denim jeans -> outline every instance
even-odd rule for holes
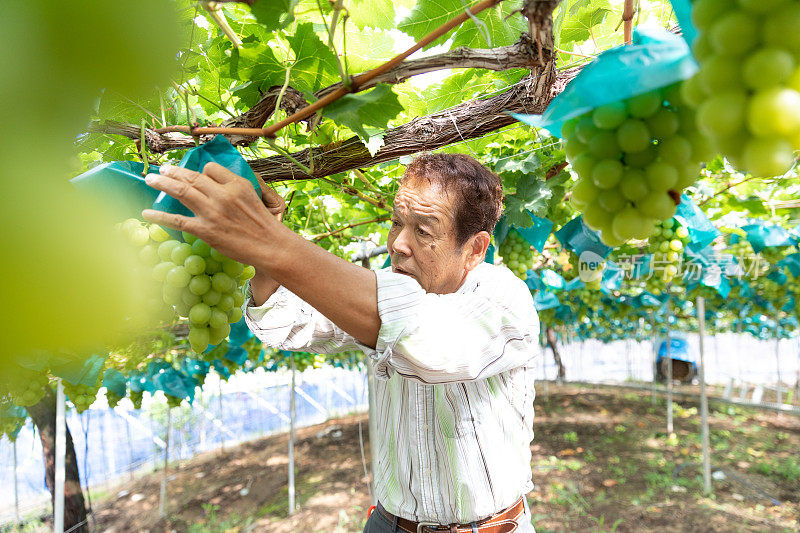
[[[370,516],[362,533],[402,533],[402,530],[394,528],[392,523],[384,517],[381,513],[376,510]],[[513,533],[535,533],[535,529],[531,523],[531,514],[526,499],[522,498],[525,504],[525,512],[520,518],[517,523],[517,528]]]

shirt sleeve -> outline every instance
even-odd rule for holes
[[[346,333],[309,304],[281,285],[262,306],[251,306],[252,300],[248,293],[248,300],[244,307],[244,314],[247,325],[254,335],[268,346],[278,349],[290,351],[304,351],[322,354],[329,354],[358,349],[371,350],[360,343],[353,337]]]
[[[537,355],[539,323],[529,290],[523,282],[505,270],[487,265],[491,275],[485,276],[469,291],[441,295],[425,292],[415,280],[407,276],[384,271],[377,272],[378,308],[382,323],[375,350],[370,354],[376,362],[376,376],[386,379],[394,373],[429,384],[435,384],[482,379],[526,364]]]

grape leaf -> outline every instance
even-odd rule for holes
[[[272,31],[286,27],[290,23],[294,20],[294,15],[293,11],[299,0],[259,0],[251,7],[251,11],[261,25],[268,31]]]
[[[586,41],[592,36],[591,29],[603,22],[611,11],[610,5],[607,0],[597,0],[579,8],[575,16],[569,17],[563,22],[559,39],[561,47],[567,47],[571,43],[578,43]]]
[[[314,29],[312,23],[308,22],[298,25],[293,36],[288,39],[296,60],[291,67],[291,85],[303,93],[310,94],[322,87],[334,83],[338,78],[338,69],[335,56],[329,47],[321,41]]]
[[[374,139],[380,130],[384,129],[387,125],[403,108],[389,84],[379,84],[373,89],[364,93],[348,94],[324,109],[325,116],[340,125],[346,126],[356,133],[370,150],[373,155],[383,143],[382,136],[379,140]]]
[[[350,20],[360,29],[367,27],[389,29],[394,28],[394,4],[392,0],[352,0],[348,10],[350,14]]]
[[[511,0],[478,13],[475,17],[483,23],[481,29],[471,20],[466,21],[452,33],[453,46],[488,47],[483,31],[487,31],[492,47],[513,44],[527,27],[519,13],[505,19],[521,7],[521,0]],[[398,29],[418,40],[464,11],[466,7],[474,5],[474,2],[458,0],[419,0],[407,18],[398,25]],[[452,35],[446,34],[426,46],[425,49],[444,43]]]

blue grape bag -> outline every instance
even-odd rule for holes
[[[561,137],[561,129],[564,122],[605,104],[629,99],[634,96],[670,85],[690,77],[697,71],[698,67],[685,40],[681,37],[661,29],[637,28],[633,34],[632,44],[613,48],[602,53],[591,63],[582,68],[580,72],[550,104],[542,115],[531,115],[511,113],[517,120],[530,125],[544,128],[557,137]]]
[[[131,218],[140,218],[142,209],[151,208],[172,213],[193,216],[191,212],[177,200],[162,192],[148,186],[144,181],[144,163],[129,161],[116,161],[99,165],[72,179],[71,183],[77,188],[100,198],[103,203],[108,205],[120,219]],[[214,162],[249,180],[260,195],[261,189],[255,174],[247,162],[223,135],[217,135],[210,141],[200,146],[187,151],[178,166],[201,172],[207,163]],[[159,167],[152,165],[148,168],[148,173],[159,173]]]

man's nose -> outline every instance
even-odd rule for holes
[[[402,255],[406,255],[407,256],[411,255],[411,252],[407,228],[403,228],[398,234],[394,240],[391,247],[390,252],[393,251]]]

